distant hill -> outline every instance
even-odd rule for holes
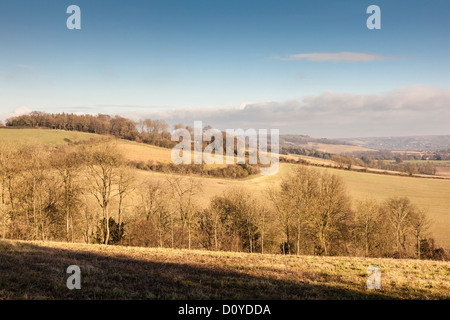
[[[314,138],[304,135],[280,135],[280,147],[285,148],[302,148],[316,150],[323,152],[339,154],[355,152],[366,151],[374,151],[372,149],[353,144],[350,142],[338,140],[322,138]]]
[[[305,135],[300,135],[286,134],[284,135],[280,135],[280,144],[299,144],[303,145],[307,144],[311,142],[316,143],[330,144],[341,145],[351,145],[351,143],[335,140],[323,138],[315,138]]]
[[[350,144],[373,149],[385,150],[426,151],[434,151],[448,149],[450,148],[450,135],[433,135],[428,136],[417,136],[395,137],[380,137],[358,138],[343,138],[338,140],[340,140]]]

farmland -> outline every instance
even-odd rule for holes
[[[450,235],[448,231],[450,224],[450,180],[398,176],[359,172],[338,169],[317,167],[318,170],[337,174],[343,178],[349,194],[355,202],[369,198],[373,198],[381,202],[393,196],[407,196],[416,204],[427,211],[433,222],[431,230],[439,245],[450,248]],[[266,191],[268,187],[278,185],[283,177],[290,173],[296,165],[281,163],[279,172],[275,175],[269,176],[253,176],[243,179],[229,179],[193,176],[193,179],[202,185],[202,194],[197,198],[205,206],[213,196],[221,194],[231,187],[243,187],[250,191],[262,200],[267,198]],[[89,139],[98,135],[84,133],[50,130],[22,129],[6,129],[0,131],[0,140],[9,141],[16,139],[22,141],[40,142],[54,146],[70,141],[77,141]],[[169,162],[171,150],[139,143],[119,140],[118,148],[131,160],[142,161]],[[137,174],[140,181],[151,179],[157,181],[165,181],[167,174],[137,170]],[[329,164],[329,160],[318,159],[314,162],[314,158],[307,158],[310,162],[321,164]],[[298,157],[289,156],[294,159]]]
[[[68,143],[69,142],[76,142],[80,141],[87,140],[94,137],[98,137],[98,135],[87,133],[73,131],[55,130],[51,130],[43,129],[45,130],[29,129],[0,129],[0,140],[21,144],[28,143],[40,143],[51,146],[55,146]]]

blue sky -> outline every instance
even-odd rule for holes
[[[34,110],[50,112],[73,112],[121,114],[135,118],[150,116],[164,119],[170,123],[200,120],[219,127],[279,127],[283,133],[297,133],[323,137],[335,137],[384,135],[449,134],[448,123],[450,72],[450,1],[381,1],[347,0],[320,1],[212,0],[116,1],[48,0],[42,1],[0,0],[0,113],[4,118],[11,114]],[[366,9],[372,3],[381,7],[382,30],[369,30],[366,26]],[[81,8],[81,30],[67,30],[66,25],[66,8],[73,3]],[[366,54],[370,61],[361,61],[356,54]],[[336,54],[346,52],[343,59],[337,59]],[[428,122],[417,127],[424,118]],[[318,52],[324,59],[317,61]]]

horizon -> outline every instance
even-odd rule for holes
[[[287,132],[285,133],[281,133],[280,136],[302,136],[315,139],[336,140],[345,143],[351,143],[347,141],[343,141],[340,139],[357,139],[380,138],[403,138],[426,137],[443,137],[450,136],[450,134],[426,134],[422,135],[392,136],[388,135],[372,136],[353,136],[332,138],[326,137],[322,137],[312,136],[307,134],[297,133],[291,133]],[[13,112],[8,114],[12,116],[4,118],[0,118],[0,124],[6,125],[6,120],[11,118],[18,117],[29,114],[32,112],[43,112],[45,111],[33,110],[25,113],[15,113]],[[76,113],[66,112],[66,114],[83,115],[87,115],[96,116],[100,114],[108,115],[112,117],[117,116],[121,116],[116,114],[98,113],[94,114],[90,113]],[[221,128],[213,127],[213,129],[219,130],[224,132],[229,128]],[[172,127],[179,123],[173,122],[175,123],[166,123]],[[188,126],[192,123],[180,123],[184,125]],[[247,128],[238,128],[232,128],[237,130],[242,129],[246,130]],[[136,125],[138,124],[139,121],[135,121],[133,120]],[[162,120],[155,118],[151,120]],[[40,128],[41,129],[49,129],[45,127]],[[211,125],[205,124],[205,127]],[[145,120],[144,118],[139,120]],[[254,128],[248,128],[249,130]],[[139,129],[137,125],[137,130]],[[12,129],[15,127],[11,127]]]

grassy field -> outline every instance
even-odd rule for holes
[[[25,143],[42,143],[47,145],[54,146],[65,144],[71,141],[73,142],[85,140],[88,140],[93,137],[100,137],[98,135],[87,133],[72,131],[57,130],[39,129],[0,129],[0,140],[18,143],[20,144]]]
[[[413,164],[424,165],[428,163],[430,163],[436,166],[449,166],[450,168],[450,161],[446,160],[404,160],[403,163],[408,163]],[[390,161],[392,162],[396,161],[394,160]]]
[[[92,138],[104,137],[101,135],[72,131],[40,129],[0,129],[0,140],[20,143],[42,143],[51,146],[56,146],[73,142],[88,140]],[[118,145],[119,148],[129,160],[138,161],[143,161],[152,160],[156,162],[171,162],[171,150],[169,149],[123,140],[118,140],[119,144]]]
[[[167,163],[171,162],[171,150],[166,148],[159,147],[145,144],[122,140],[121,139],[118,145],[119,150],[121,150],[128,159],[134,161],[147,161],[151,160],[157,162]]]
[[[118,147],[124,154],[129,160],[136,161],[141,161],[145,162],[150,161],[165,163],[172,163],[171,154],[171,149],[140,143],[124,140],[118,140],[119,142]],[[225,163],[227,158],[224,154],[223,161],[224,164],[210,165],[205,165],[208,167],[226,166]],[[196,153],[193,150],[191,153],[191,160],[194,164],[194,157]]]
[[[328,144],[312,142],[308,142],[304,147],[310,149],[318,150],[318,151],[331,153],[338,154],[355,152],[368,151],[375,151],[374,149],[370,149],[365,147],[354,145],[342,145]]]
[[[450,177],[450,166],[440,166],[436,168],[436,174],[442,176]]]
[[[302,256],[262,255],[257,254],[179,250],[44,242],[0,241],[0,299],[450,299],[450,263],[431,261]],[[78,265],[81,269],[81,290],[68,290],[66,286],[68,275],[65,271],[69,265]],[[381,290],[368,290],[366,284],[368,276],[366,270],[372,264],[381,268]]]

